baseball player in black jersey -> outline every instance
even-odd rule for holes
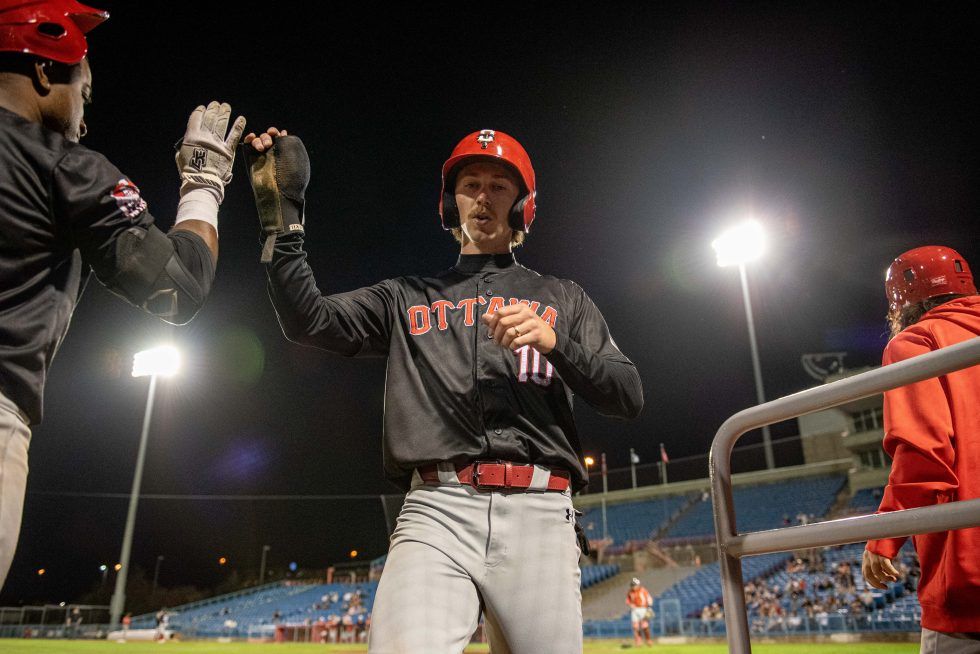
[[[231,107],[214,102],[193,111],[176,157],[181,186],[176,223],[167,235],[157,229],[137,186],[104,157],[77,143],[85,133],[84,106],[91,101],[92,76],[88,61],[86,33],[105,20],[107,13],[70,0],[0,0],[0,185],[0,480],[0,582],[2,586],[16,547],[26,484],[30,426],[41,422],[43,387],[51,363],[91,269],[105,286],[130,303],[169,322],[182,325],[193,317],[209,294],[217,258],[217,212],[231,174],[236,145],[244,128],[244,119],[238,117],[227,136]]]
[[[252,183],[263,231],[270,295],[287,339],[345,356],[387,356],[383,449],[386,475],[407,490],[375,601],[369,645],[370,653],[460,653],[483,615],[493,652],[518,654],[569,653],[582,650],[579,548],[571,492],[587,483],[572,411],[572,397],[576,394],[602,413],[621,418],[635,418],[644,404],[640,380],[634,365],[618,350],[597,307],[575,283],[537,273],[517,264],[511,249],[523,241],[535,217],[536,186],[531,160],[517,141],[500,131],[482,130],[463,138],[443,167],[442,222],[460,241],[460,256],[452,267],[435,275],[394,278],[355,291],[326,295],[319,290],[303,249],[305,192],[310,166],[301,141],[271,128],[265,134],[245,136]]]

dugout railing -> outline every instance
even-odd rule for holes
[[[880,514],[851,517],[807,525],[741,534],[737,532],[731,473],[731,456],[734,445],[741,436],[754,429],[884,392],[902,386],[980,364],[980,337],[845,379],[787,396],[741,411],[726,420],[716,434],[710,450],[709,465],[715,529],[717,538],[727,637],[731,654],[751,653],[750,633],[743,589],[741,557],[825,546],[841,545],[875,539],[896,537],[980,526],[980,499],[952,502],[939,505]]]

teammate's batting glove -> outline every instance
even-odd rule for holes
[[[259,153],[250,145],[243,145],[246,154],[246,162],[259,216],[264,243],[260,260],[263,264],[271,262],[276,239],[279,234],[290,233],[304,233],[305,192],[310,179],[310,161],[302,139],[292,135],[276,138],[271,149]]]
[[[212,101],[207,107],[199,106],[190,115],[184,137],[177,145],[176,162],[181,180],[181,197],[192,190],[204,189],[210,192],[219,205],[223,200],[225,186],[232,180],[232,170],[237,146],[245,127],[245,118],[239,115],[228,132],[231,109],[229,104]]]

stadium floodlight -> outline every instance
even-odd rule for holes
[[[748,220],[725,231],[710,244],[716,253],[717,263],[720,267],[744,264],[760,258],[765,251],[766,245],[765,233],[760,223],[754,220]]]
[[[159,377],[171,377],[179,371],[181,358],[176,348],[170,345],[165,345],[139,352],[134,355],[133,377],[149,376],[150,380],[130,499],[121,552],[120,561],[116,568],[118,572],[113,595],[110,604],[110,628],[115,629],[119,627],[125,601],[125,590],[128,573],[131,549],[142,476],[157,382]]]
[[[727,230],[710,244],[716,253],[717,263],[720,267],[737,265],[739,270],[749,335],[750,345],[758,404],[763,404],[765,400],[749,292],[747,280],[746,263],[756,260],[765,252],[766,240],[764,231],[760,223],[750,219]],[[762,427],[764,451],[767,469],[775,468],[769,425]]]
[[[179,371],[181,360],[179,351],[173,346],[165,345],[139,352],[134,355],[134,361],[132,373],[132,377],[153,376],[160,376],[169,377],[174,375]]]

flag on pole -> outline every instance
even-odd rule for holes
[[[630,451],[631,463],[635,465],[640,463],[640,458],[636,452],[631,449]]]
[[[669,463],[669,458],[663,444],[661,442],[660,447],[660,454],[661,460],[664,464]]]

